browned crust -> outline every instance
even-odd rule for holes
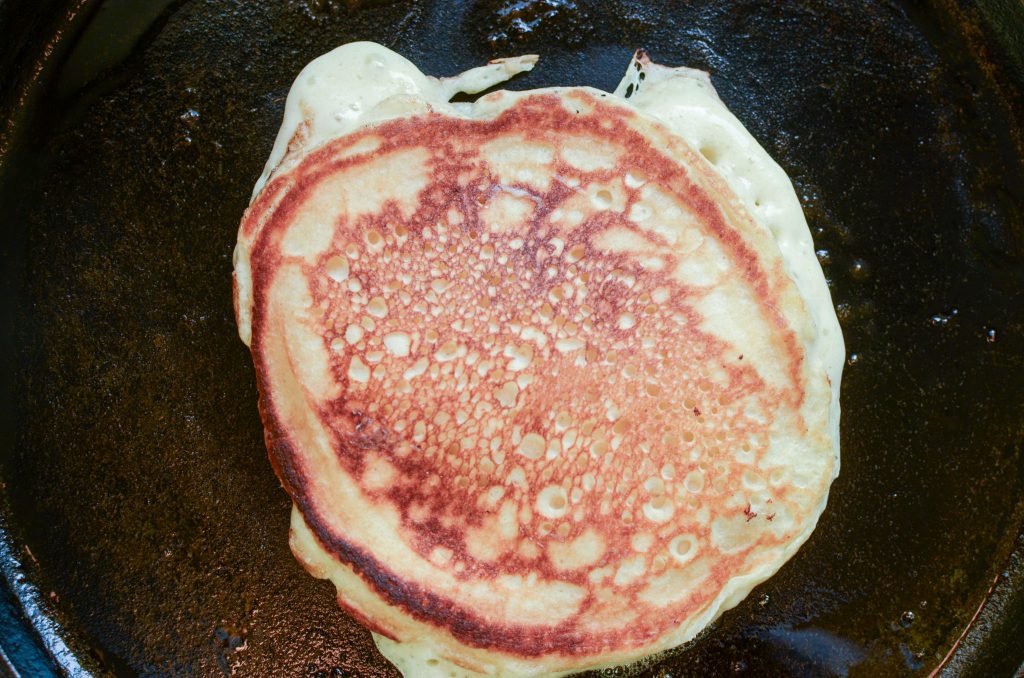
[[[322,546],[336,558],[352,567],[382,598],[418,620],[443,627],[464,644],[529,657],[551,654],[581,655],[651,642],[650,631],[595,637],[581,633],[571,619],[557,626],[538,628],[497,623],[394,574],[388,566],[329,529],[310,493],[300,450],[296,449],[268,390],[269,369],[263,362],[262,347],[266,330],[266,284],[280,264],[277,239],[311,188],[330,174],[366,161],[365,155],[334,161],[331,155],[335,144],[352,144],[368,131],[329,144],[306,158],[298,168],[270,183],[247,213],[242,228],[243,235],[256,236],[251,255],[253,285],[252,352],[256,366],[260,413],[266,428],[266,443],[273,468]],[[486,129],[486,135],[523,134],[532,129],[558,128],[614,136],[650,175],[684,190],[687,203],[700,215],[702,226],[714,233],[771,317],[783,337],[792,387],[781,394],[797,410],[805,397],[802,384],[803,353],[778,304],[771,280],[778,282],[778,270],[767,276],[758,255],[724,219],[715,200],[688,179],[685,171],[621,119],[631,114],[593,99],[602,115],[567,115],[557,97],[533,96],[527,103],[511,108],[493,121],[467,121],[435,115],[388,122],[373,128],[372,133],[386,140],[374,154],[383,154],[422,142],[424,126],[430,124],[433,141]],[[713,587],[718,591],[734,574],[739,558],[722,558],[713,566]],[[320,413],[324,416],[358,421],[359,411]],[[683,619],[666,619],[662,631],[678,625]],[[422,195],[424,202],[455,197]],[[269,213],[269,223],[260,224]],[[373,629],[373,620],[363,619]]]

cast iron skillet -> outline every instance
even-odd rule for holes
[[[428,2],[160,0],[0,0],[0,298],[4,399],[0,407],[3,660],[8,670],[24,674],[394,676],[360,628],[335,607],[332,587],[303,573],[286,547],[289,503],[266,461],[250,359],[236,335],[230,300],[231,253],[238,221],[272,143],[290,82],[305,62],[345,41],[370,38],[395,48],[431,74],[451,74],[496,56],[535,51],[544,57],[536,71],[511,83],[516,88],[573,83],[613,88],[635,47],[646,46],[657,61],[709,69],[721,96],[795,179],[844,328],[850,358],[843,384],[843,468],[820,526],[795,559],[698,639],[643,675],[927,675],[941,665],[949,675],[1010,676],[1024,660],[1023,434],[1024,430],[1024,179],[1021,107],[1024,11],[1018,2],[666,2],[555,0]]]

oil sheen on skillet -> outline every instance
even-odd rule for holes
[[[223,289],[241,213],[279,125],[288,86],[305,62],[343,42],[370,37],[406,54],[428,74],[452,74],[498,55],[544,53],[548,64],[511,84],[516,89],[577,82],[611,90],[636,44],[661,61],[710,70],[725,102],[795,181],[851,352],[844,374],[844,465],[821,523],[797,556],[691,647],[649,671],[649,675],[900,675],[929,672],[954,644],[1000,572],[1019,524],[1021,384],[1021,272],[1019,119],[1001,85],[1008,76],[991,50],[986,57],[973,19],[944,5],[791,3],[784,4],[530,3],[530,15],[506,11],[503,3],[176,3],[147,27],[141,12],[122,4],[141,36],[111,62],[107,46],[126,37],[125,24],[89,22],[90,37],[57,51],[37,105],[12,128],[24,154],[8,157],[0,196],[13,236],[3,257],[12,323],[2,323],[18,395],[4,416],[3,478],[20,570],[46,617],[62,625],[77,662],[126,674],[313,674],[391,675],[362,629],[335,606],[331,586],[304,575],[282,539],[291,506],[266,464],[251,372]],[[996,658],[1008,662],[1016,648],[1011,643]]]

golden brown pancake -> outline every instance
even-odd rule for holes
[[[659,123],[595,89],[560,89],[488,95],[468,118],[429,110],[369,125],[311,150],[264,186],[243,219],[239,242],[251,288],[235,300],[251,316],[251,341],[271,462],[294,503],[292,549],[314,575],[333,579],[342,607],[383,638],[430,647],[438,659],[471,671],[504,675],[545,675],[630,661],[684,642],[781,566],[807,537],[823,507],[838,462],[829,417],[832,384],[819,362],[806,358],[818,330],[769,230],[757,222],[706,159]]]

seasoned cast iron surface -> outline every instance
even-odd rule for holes
[[[954,13],[889,1],[687,3],[545,0],[416,3],[345,0],[133,2],[108,1],[52,70],[40,100],[22,121],[0,187],[4,272],[17,321],[7,328],[5,366],[15,370],[15,396],[3,408],[2,472],[16,554],[84,664],[119,675],[396,675],[377,655],[366,633],[335,606],[332,587],[305,574],[286,547],[289,504],[266,460],[251,362],[236,334],[230,296],[231,254],[238,222],[274,138],[290,81],[308,60],[346,41],[372,38],[400,51],[429,74],[451,74],[497,56],[538,51],[543,60],[511,88],[574,84],[613,88],[636,47],[646,47],[657,62],[708,69],[722,97],[793,178],[808,216],[845,332],[850,359],[843,382],[842,472],[817,531],[793,560],[695,644],[647,670],[644,675],[925,675],[946,656],[999,574],[1021,523],[1024,380],[1024,243],[1020,113],[996,91],[1000,73]]]

